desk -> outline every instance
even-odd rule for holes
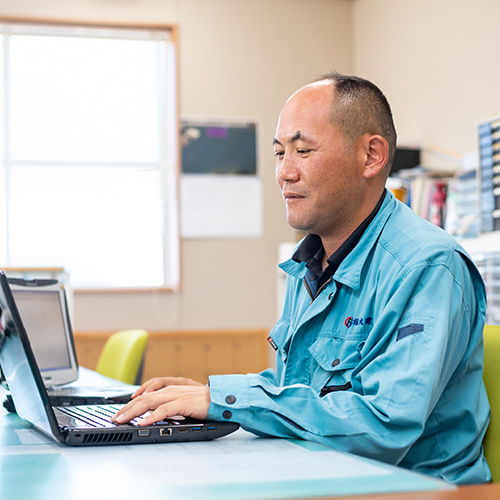
[[[500,482],[493,484],[488,484],[469,486],[464,486],[450,490],[431,491],[403,493],[398,493],[379,495],[369,495],[342,497],[329,497],[335,500],[500,500]]]
[[[310,442],[258,438],[242,430],[224,438],[209,442],[72,448],[52,442],[14,414],[8,414],[1,408],[0,416],[0,499],[5,500],[51,500],[61,496],[74,500],[90,500],[110,497],[125,500],[140,498],[178,500],[240,500],[306,498],[352,495],[385,494],[381,496],[370,495],[365,499],[424,500],[498,500],[500,493],[499,485],[456,489],[442,482],[404,470],[335,451]],[[5,392],[0,388],[0,398],[3,402]]]

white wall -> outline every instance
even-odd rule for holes
[[[476,149],[476,126],[478,121],[500,114],[500,67],[498,63],[500,1],[492,0],[355,0],[354,5],[354,71],[378,83],[391,102],[399,136],[402,143],[417,144],[424,148],[437,148],[460,156]],[[438,156],[426,154],[423,163],[430,166],[447,165]]]
[[[187,240],[182,242],[182,291],[178,293],[92,294],[76,294],[74,302],[75,313],[74,328],[79,331],[106,330],[137,326],[153,329],[163,329],[272,327],[276,316],[276,267],[279,243],[293,239],[296,235],[287,227],[282,200],[274,181],[274,159],[271,146],[278,114],[285,100],[296,88],[330,69],[353,72],[352,2],[348,0],[42,0],[0,0],[0,16],[8,16],[67,20],[160,23],[175,23],[179,26],[180,60],[181,115],[216,116],[256,119],[259,123],[258,152],[259,169],[263,180],[265,221],[263,237],[249,240]]]
[[[141,325],[151,329],[180,328],[271,327],[275,319],[275,285],[278,244],[296,237],[286,224],[282,202],[274,182],[274,161],[271,145],[277,116],[285,100],[297,87],[330,69],[357,73],[372,80],[382,88],[391,102],[401,143],[443,149],[459,156],[475,149],[475,125],[480,119],[500,114],[500,67],[496,64],[500,13],[499,0],[70,0],[0,0],[0,16],[4,15],[104,21],[175,23],[179,26],[180,52],[181,112],[186,115],[256,118],[260,123],[258,159],[264,186],[264,234],[262,238],[247,240],[187,240],[182,244],[183,290],[177,294],[77,295],[75,299],[75,329],[80,330],[102,330]],[[424,163],[440,165],[445,160],[433,155],[424,155]]]

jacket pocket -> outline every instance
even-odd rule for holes
[[[323,396],[328,393],[343,390],[349,390],[351,386],[351,373],[361,360],[361,356],[360,352],[365,342],[358,340],[348,340],[344,338],[326,337],[320,337],[309,349],[311,355],[314,361],[311,368],[313,373],[311,374],[312,386],[318,389],[318,392]]]

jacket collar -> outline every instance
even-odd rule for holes
[[[345,257],[340,264],[334,275],[335,280],[348,286],[354,289],[360,289],[360,279],[362,268],[369,252],[379,236],[388,219],[394,210],[397,202],[394,196],[390,191],[386,190],[385,196],[382,205],[362,235],[359,241]],[[306,263],[295,261],[293,257],[278,266],[285,272],[291,276],[300,279],[304,278],[307,272]],[[299,243],[293,256],[296,257],[301,245],[309,235]]]

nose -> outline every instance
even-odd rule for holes
[[[299,172],[295,163],[286,153],[280,158],[278,158],[276,166],[276,175],[278,183],[292,182],[296,182],[299,177]]]

